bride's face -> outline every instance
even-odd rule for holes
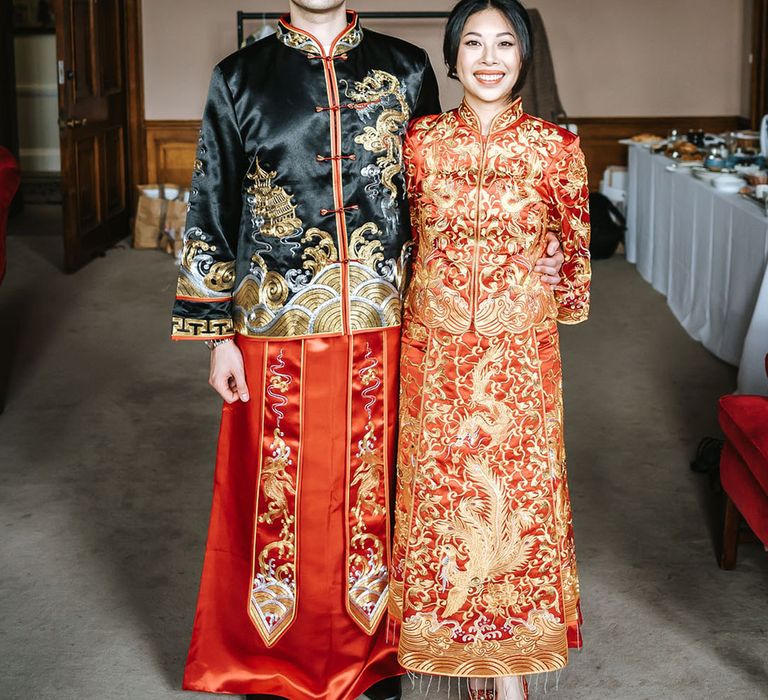
[[[471,15],[464,26],[457,56],[456,72],[470,102],[482,103],[490,107],[506,105],[512,95],[512,91],[520,74],[522,58],[518,40],[514,30],[504,15],[498,10],[490,8]]]

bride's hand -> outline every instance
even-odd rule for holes
[[[555,287],[562,279],[560,273],[564,260],[564,256],[560,242],[556,235],[552,232],[548,232],[546,238],[547,243],[545,252],[546,256],[539,259],[535,264],[534,271],[540,274],[542,282]]]

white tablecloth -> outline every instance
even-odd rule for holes
[[[651,154],[646,147],[629,146],[629,183],[626,244],[627,259],[636,265],[641,275],[666,297],[671,310],[689,334],[722,360],[739,367],[738,389],[740,393],[768,394],[764,360],[768,347],[768,219],[757,206],[736,195],[722,194],[706,183],[692,177],[687,170],[670,172],[665,169],[672,162],[663,156]]]

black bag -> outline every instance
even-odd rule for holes
[[[625,218],[610,200],[601,193],[593,192],[589,196],[591,227],[590,253],[593,259],[599,259],[610,258],[615,253],[619,243],[623,241],[626,227]]]

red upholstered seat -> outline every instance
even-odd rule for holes
[[[5,242],[8,211],[19,185],[20,178],[18,165],[16,161],[8,150],[0,146],[0,283],[4,277],[6,266],[6,251]]]
[[[726,395],[719,400],[719,422],[729,442],[746,463],[768,497],[768,397],[748,395]]]
[[[720,479],[728,498],[721,567],[732,568],[735,562],[738,539],[738,522],[740,514],[757,537],[768,547],[768,397],[745,395],[728,395],[721,398],[719,404],[719,421],[726,438],[720,462]]]

